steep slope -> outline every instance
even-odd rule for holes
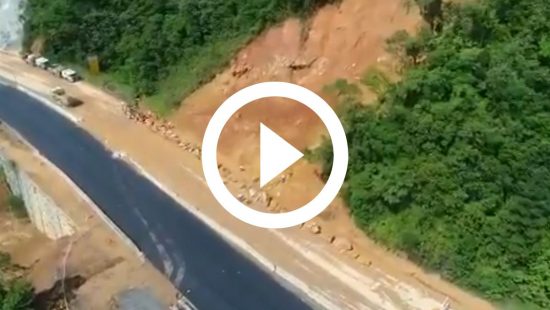
[[[199,141],[211,115],[223,100],[236,91],[246,86],[263,81],[287,81],[299,84],[319,92],[328,84],[339,78],[359,79],[367,68],[389,58],[385,50],[385,40],[395,32],[402,29],[414,31],[420,22],[418,15],[414,12],[407,14],[400,0],[347,0],[338,5],[330,5],[323,8],[306,24],[296,19],[292,19],[266,32],[240,52],[233,62],[231,67],[185,100],[177,113],[171,119]],[[319,136],[320,123],[314,114],[300,105],[289,104],[282,107],[272,108],[253,105],[244,109],[239,120],[228,125],[227,136],[235,139],[222,139],[222,152],[234,158],[257,148],[257,141],[254,142],[257,131],[255,124],[269,115],[269,123],[271,127],[289,139],[295,146],[303,148],[318,140]],[[290,124],[299,125],[291,129]]]
[[[263,81],[288,81],[302,85],[324,96],[330,104],[337,105],[337,100],[326,95],[321,89],[340,78],[358,80],[368,67],[375,65],[391,66],[391,60],[386,50],[385,40],[398,30],[415,31],[422,21],[416,11],[406,12],[401,0],[346,0],[337,5],[330,5],[321,9],[305,24],[298,20],[292,19],[266,32],[242,50],[234,60],[232,66],[186,99],[171,119],[189,138],[200,144],[206,126],[212,114],[229,95],[246,86]],[[220,140],[219,150],[223,164],[242,177],[248,185],[258,187],[251,181],[259,175],[259,121],[263,122],[300,150],[317,145],[324,134],[324,127],[316,115],[302,105],[291,101],[270,98],[250,104],[237,113],[226,126]],[[277,203],[287,209],[294,209],[301,206],[318,194],[323,185],[316,172],[317,168],[302,161],[294,167],[292,181],[272,189],[270,194],[278,199]],[[348,235],[354,230],[346,208],[340,201],[336,201],[322,216],[329,221],[323,225],[333,225],[336,232]],[[265,102],[278,104],[266,106]]]
[[[232,66],[183,101],[182,106],[170,119],[191,139],[200,144],[206,126],[211,116],[224,99],[245,86],[264,81],[287,81],[303,85],[322,95],[337,109],[337,100],[323,91],[324,87],[340,78],[357,81],[370,66],[379,66],[392,71],[394,63],[386,50],[386,39],[399,30],[416,31],[422,22],[418,12],[413,9],[408,13],[400,0],[345,0],[340,4],[323,7],[305,26],[300,20],[290,20],[266,32],[241,51],[233,61]],[[231,171],[230,180],[240,179],[242,183],[236,184],[235,188],[257,188],[254,179],[259,174],[258,139],[258,122],[263,122],[297,147],[302,149],[318,145],[325,130],[316,116],[302,105],[284,100],[270,99],[252,103],[237,113],[224,129],[218,150],[222,164]],[[363,232],[356,228],[345,204],[337,199],[324,213],[303,227],[317,234],[319,226],[320,235],[330,243],[335,238],[349,241],[353,248],[348,254],[366,266],[374,266],[398,276],[402,279],[411,279],[451,297],[456,308],[475,309],[491,309],[489,305],[451,285],[444,283],[436,276],[430,276],[416,266],[387,252],[367,238]],[[323,185],[316,166],[302,162],[294,166],[283,182],[268,191],[276,200],[279,207],[271,208],[272,213],[300,207],[317,194]],[[371,94],[367,94],[366,101],[375,97]],[[278,103],[275,107],[263,103]]]

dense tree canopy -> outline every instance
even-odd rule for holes
[[[25,15],[26,47],[30,46],[34,39],[41,37],[46,40],[45,53],[52,58],[67,62],[84,64],[86,57],[90,55],[98,55],[103,69],[116,76],[118,81],[131,86],[137,94],[151,95],[157,92],[159,87],[175,93],[169,95],[170,104],[178,103],[185,91],[190,91],[201,82],[208,79],[233,56],[233,52],[251,37],[264,29],[266,25],[276,22],[288,15],[307,14],[317,6],[329,1],[322,0],[163,0],[28,0]],[[168,78],[177,80],[167,85],[159,85]]]
[[[4,282],[0,281],[0,310],[28,310],[32,309],[31,305],[33,294],[32,287],[26,282],[16,280],[18,281],[14,281]]]
[[[474,289],[496,301],[515,300],[550,310],[550,0],[485,0],[467,2],[463,5],[444,5],[440,27],[423,31],[414,38],[400,32],[390,41],[392,50],[401,57],[406,66],[401,82],[385,87],[376,107],[355,106],[344,115],[350,147],[350,162],[346,191],[346,196],[355,220],[372,236],[392,247],[407,252],[410,257],[461,285]]]

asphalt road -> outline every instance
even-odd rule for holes
[[[286,310],[310,308],[307,303],[285,288],[265,271],[227,243],[218,235],[153,184],[122,161],[113,159],[111,152],[89,134],[33,98],[12,88],[0,85],[0,119],[16,130],[53,163],[67,174],[133,241],[155,266],[169,276],[171,280],[198,309],[215,310],[219,309],[260,310],[281,309]]]

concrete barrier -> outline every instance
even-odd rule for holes
[[[17,167],[16,163],[11,160],[0,150],[0,166],[3,170],[9,187],[13,194],[22,198],[25,204],[26,209],[30,219],[37,229],[51,239],[58,239],[75,233],[75,224],[56,204],[51,197],[41,190],[35,182],[23,171]]]

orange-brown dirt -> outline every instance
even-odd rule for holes
[[[197,143],[201,141],[208,121],[219,105],[230,95],[246,86],[265,81],[288,81],[304,86],[320,94],[332,105],[336,105],[336,99],[321,91],[325,86],[340,78],[357,81],[369,66],[388,65],[390,57],[385,49],[385,40],[399,29],[414,32],[421,22],[415,11],[407,13],[400,0],[347,0],[338,5],[330,5],[323,8],[307,22],[291,19],[263,34],[240,52],[233,62],[232,66],[185,100],[181,109],[171,118],[174,123]],[[223,165],[229,167],[233,174],[241,175],[244,179],[253,180],[259,175],[259,121],[265,124],[299,149],[303,149],[317,145],[325,129],[316,115],[310,110],[299,103],[281,99],[265,99],[248,105],[239,111],[226,126],[220,140],[219,149]],[[270,192],[284,209],[296,209],[317,195],[323,184],[316,174],[315,167],[302,161],[293,167],[292,176],[284,187],[272,186]],[[338,202],[322,215],[338,225],[334,225],[341,233],[351,227],[347,220],[347,210]],[[258,187],[256,180],[248,186]]]
[[[331,5],[321,9],[307,24],[293,18],[269,30],[241,51],[233,62],[232,67],[219,75],[212,81],[197,91],[183,102],[182,107],[172,118],[183,129],[200,141],[210,117],[225,98],[242,88],[259,82],[270,81],[288,81],[304,86],[319,93],[323,87],[339,78],[358,80],[367,68],[390,59],[385,49],[385,40],[395,32],[403,29],[414,32],[421,22],[415,11],[408,14],[404,9],[400,0],[347,0],[338,5]],[[322,125],[312,112],[300,104],[272,105],[258,105],[246,106],[237,118],[228,124],[225,137],[221,142],[221,152],[234,158],[256,147],[257,142],[250,138],[257,131],[258,121],[266,121],[270,127],[286,137],[297,147],[309,146],[319,138],[319,129]],[[335,103],[334,98],[327,98],[329,103]]]
[[[422,23],[416,11],[406,12],[401,0],[346,0],[338,5],[330,5],[323,8],[307,22],[291,19],[269,30],[251,43],[238,54],[231,67],[223,72],[184,101],[180,110],[172,116],[172,121],[191,138],[200,143],[211,115],[227,97],[246,86],[265,81],[288,81],[307,87],[324,97],[333,106],[337,105],[336,99],[321,90],[341,77],[356,83],[370,66],[391,67],[391,58],[385,48],[385,40],[399,30],[415,31]],[[296,147],[303,150],[318,145],[325,131],[324,126],[313,112],[299,103],[281,99],[265,99],[248,105],[236,113],[224,129],[219,146],[220,162],[232,172],[227,183],[237,194],[240,190],[258,190],[259,160],[259,121],[264,123]],[[278,207],[269,211],[284,211],[300,207],[317,195],[324,184],[318,176],[317,167],[302,160],[288,170],[284,184],[268,186],[268,193],[277,200]],[[344,235],[358,245],[364,244],[366,249],[370,249],[365,236],[355,228],[342,201],[337,199],[316,221],[327,235]],[[366,100],[373,99],[373,94],[367,94]]]

